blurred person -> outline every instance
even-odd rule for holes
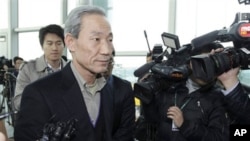
[[[17,77],[19,70],[20,66],[24,61],[24,59],[20,57],[16,56],[13,58],[14,68],[15,68],[14,75]]]
[[[14,132],[15,141],[33,141],[42,137],[44,125],[49,122],[52,117],[54,117],[52,123],[65,122],[72,119],[78,120],[73,134],[70,139],[72,141],[78,141],[82,140],[89,141],[133,141],[133,134],[135,118],[135,111],[134,98],[131,84],[124,80],[118,77],[113,77],[113,82],[107,81],[101,74],[106,72],[114,49],[112,41],[113,35],[110,24],[107,19],[106,15],[102,9],[94,6],[79,6],[72,10],[67,17],[65,24],[65,43],[72,56],[72,61],[67,64],[62,70],[37,81],[24,88],[19,115]]]
[[[222,95],[219,88],[215,87],[216,77],[211,80],[202,80],[197,78],[191,73],[188,78],[181,81],[176,82],[166,79],[168,86],[163,87],[163,85],[161,90],[157,89],[151,102],[149,103],[144,103],[142,100],[143,115],[146,122],[151,124],[154,129],[152,129],[154,134],[149,136],[151,140],[160,141],[228,141],[229,139],[229,131],[228,120],[226,116],[226,111],[223,104],[223,99],[218,97],[218,95]],[[210,51],[219,47],[216,44],[212,43],[203,47],[200,51],[192,52],[192,55],[206,54],[210,52]],[[192,71],[192,66],[190,63],[190,68]],[[146,79],[141,81],[148,80]]]
[[[19,70],[21,64],[23,63],[24,59],[18,56],[16,56],[13,58],[14,68],[18,70]]]
[[[39,31],[39,41],[41,46],[44,53],[43,55],[38,58],[34,59],[36,60],[31,60],[27,62],[25,60],[23,63],[19,68],[19,73],[16,82],[15,92],[15,96],[13,100],[14,108],[19,111],[21,101],[22,93],[25,87],[29,84],[53,72],[55,72],[62,69],[66,64],[66,63],[61,57],[65,46],[64,39],[64,31],[62,27],[58,25],[54,24],[51,24],[41,28]]]

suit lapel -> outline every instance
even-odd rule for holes
[[[62,70],[63,76],[63,81],[62,87],[64,90],[63,94],[62,92],[62,97],[67,108],[71,116],[70,118],[76,118],[78,121],[77,125],[80,130],[84,130],[85,132],[79,134],[89,134],[93,126],[92,126],[84,100],[80,88],[70,67],[69,62],[66,67]]]
[[[77,124],[81,129],[85,131],[84,133],[79,133],[82,134],[89,134],[90,129],[93,129],[90,127],[93,127],[90,121],[86,106],[79,86],[72,71],[70,67],[70,63],[68,63],[62,71],[63,75],[62,87],[64,90],[62,96],[66,106],[67,106],[68,110],[72,116],[73,119],[73,117],[78,119],[79,121]],[[101,91],[101,99],[104,117],[105,127],[105,139],[107,140],[111,140],[112,138],[112,131],[114,114],[113,111],[114,98],[113,93],[114,95],[113,82],[112,76],[111,79],[108,79],[107,83]]]

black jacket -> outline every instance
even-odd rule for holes
[[[244,87],[243,85],[239,83],[234,90],[230,92],[226,97],[225,95],[225,105],[227,109],[231,122],[231,124],[245,124],[250,125],[250,102],[249,93],[247,90],[246,92],[247,86]]]
[[[156,124],[156,131],[155,140],[158,141],[227,141],[229,137],[229,132],[228,121],[226,117],[226,113],[224,108],[223,101],[222,93],[217,89],[213,87],[208,87],[190,94],[188,94],[188,89],[185,87],[179,87],[174,90],[170,90],[156,94],[153,101],[149,104],[143,104],[143,108],[144,114],[146,121],[151,123]],[[168,108],[175,105],[179,107],[183,107],[182,111],[184,118],[184,122],[178,131],[172,131],[172,120],[168,118],[166,113]],[[174,102],[176,99],[176,103]]]
[[[89,135],[92,129],[89,117],[81,91],[76,79],[68,62],[68,65],[60,71],[56,72],[49,76],[41,79],[29,85],[24,89],[19,116],[16,122],[16,125],[14,129],[14,135],[15,141],[34,141],[40,138],[43,133],[44,124],[48,123],[50,118],[55,115],[54,123],[61,122],[65,122],[71,119],[76,119],[78,120],[76,128],[75,138],[70,141],[94,141]],[[103,106],[102,108],[104,115],[104,121],[105,125],[104,134],[104,141],[133,141],[133,133],[135,118],[134,98],[131,84],[127,81],[112,75],[112,79],[109,79],[106,85],[101,91],[101,101]]]

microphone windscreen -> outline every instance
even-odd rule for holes
[[[206,34],[200,36],[191,40],[191,45],[192,43],[193,49],[191,49],[195,51],[201,49],[203,46],[216,40],[217,40],[218,35],[219,31],[217,30],[210,32]]]
[[[155,62],[153,61],[148,63],[147,63],[143,65],[134,71],[134,76],[137,77],[141,77],[145,74],[151,69],[154,64],[155,66]]]

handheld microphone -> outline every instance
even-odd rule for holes
[[[147,63],[143,65],[134,71],[134,76],[136,77],[140,77],[147,73],[153,66],[153,65],[157,64],[153,61],[148,63]]]
[[[217,30],[210,32],[206,34],[200,36],[196,38],[192,39],[191,43],[193,47],[193,50],[198,50],[203,47],[203,46],[216,40],[217,40],[218,35],[219,31]]]

